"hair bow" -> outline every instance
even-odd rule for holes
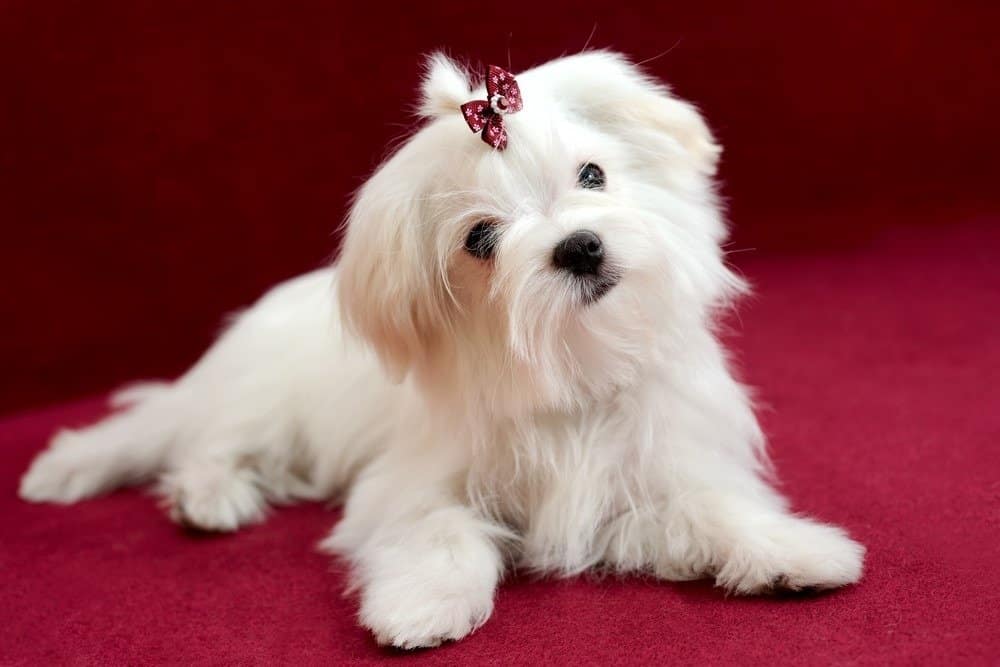
[[[523,105],[519,87],[513,75],[498,66],[490,65],[486,82],[487,100],[470,101],[461,106],[461,111],[472,132],[482,132],[481,136],[483,141],[498,150],[505,150],[507,143],[507,134],[502,116],[520,111]]]

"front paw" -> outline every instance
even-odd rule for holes
[[[421,573],[415,572],[410,576],[375,582],[366,587],[362,598],[360,623],[372,631],[379,645],[408,649],[437,646],[446,641],[462,639],[488,620],[493,608],[493,588],[474,581],[423,579]]]
[[[861,578],[865,548],[850,538],[842,529],[797,517],[786,517],[745,535],[730,548],[727,556],[716,576],[717,584],[736,594],[759,594],[778,590],[831,589],[855,583]]]
[[[379,644],[408,649],[436,646],[446,641],[462,639],[482,625],[491,615],[495,590],[499,580],[501,564],[498,552],[489,540],[479,535],[452,534],[446,537],[439,533],[435,540],[385,545],[373,548],[360,559],[358,575],[363,580],[359,622],[371,631]],[[337,534],[327,546],[334,546]]]

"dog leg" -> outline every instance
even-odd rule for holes
[[[758,515],[754,508],[738,502],[742,510],[733,509],[730,514],[732,522],[727,534],[719,536],[717,547],[720,566],[715,576],[718,585],[739,594],[752,594],[769,592],[777,589],[792,590],[836,588],[857,582],[861,578],[865,548],[851,539],[841,528],[790,514]]]
[[[153,476],[162,466],[171,438],[173,397],[169,385],[146,385],[141,396],[129,396],[129,407],[91,426],[76,430],[62,430],[53,437],[48,448],[35,459],[21,480],[19,494],[22,499],[35,502],[71,503],[109,491],[123,485],[139,483]]]
[[[383,465],[382,474],[363,476],[353,491],[341,523],[321,547],[349,558],[354,566],[355,585],[361,590],[359,621],[372,631],[378,643],[406,649],[434,646],[469,635],[492,614],[494,593],[502,573],[503,561],[497,541],[505,536],[503,529],[477,516],[450,492],[450,487],[429,485],[416,465],[409,468],[392,466],[403,474],[392,474]]]
[[[782,499],[749,471],[733,471],[731,478],[709,488],[693,480],[683,484],[659,518],[662,544],[655,567],[664,577],[688,578],[697,570],[714,576],[718,585],[738,594],[758,594],[780,589],[793,590],[834,588],[857,582],[861,576],[865,549],[839,528],[789,513]]]
[[[165,474],[161,480],[158,491],[162,495],[170,518],[179,523],[207,531],[232,532],[243,526],[260,522],[266,517],[267,505],[255,472],[250,467],[238,465],[235,461],[221,458],[196,457],[185,461],[175,470]]]

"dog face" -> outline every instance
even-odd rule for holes
[[[557,60],[518,75],[524,110],[504,117],[509,140],[506,150],[496,151],[471,134],[458,108],[463,102],[485,98],[484,88],[473,91],[465,74],[443,55],[429,59],[421,114],[430,121],[372,176],[359,193],[349,217],[338,282],[341,307],[347,325],[373,346],[389,373],[400,379],[410,370],[431,396],[460,391],[462,403],[480,401],[496,414],[581,407],[635,381],[644,368],[675,353],[687,331],[702,331],[713,310],[742,286],[724,266],[719,245],[726,235],[712,186],[719,150],[698,112],[613,53],[593,52]]]

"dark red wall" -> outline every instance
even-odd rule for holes
[[[409,128],[421,53],[441,47],[474,63],[510,64],[518,70],[590,44],[624,51],[701,106],[726,147],[722,173],[739,249],[808,251],[863,242],[885,224],[948,224],[935,210],[966,205],[970,211],[994,207],[1000,134],[997,123],[1000,2],[657,2],[640,11],[620,2],[383,3],[363,2],[53,2],[0,2],[0,222],[3,231],[0,302],[0,411],[105,389],[129,378],[177,374],[209,343],[224,313],[248,302],[273,282],[321,264],[336,249],[332,231],[344,214],[345,201],[396,138]]]

